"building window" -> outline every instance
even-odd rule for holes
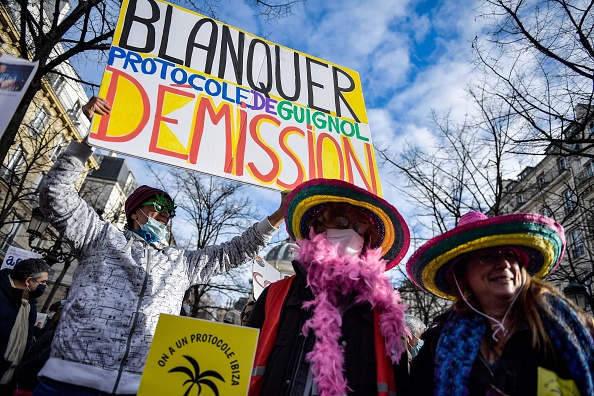
[[[559,171],[562,171],[569,170],[569,165],[567,159],[568,158],[563,157],[558,159],[557,163]]]
[[[547,185],[548,184],[547,181],[546,177],[544,173],[543,173],[539,175],[537,179],[539,187],[541,187],[541,188]]]
[[[19,231],[22,226],[22,224],[13,223],[10,229],[5,233],[0,229],[0,252],[5,255],[9,247],[10,247]]]
[[[59,135],[57,139],[56,144],[52,150],[50,157],[51,161],[55,161],[57,159],[58,155],[62,153],[64,151],[68,144],[65,140],[63,135]]]
[[[82,110],[82,105],[81,107],[80,101],[77,100],[75,104],[73,106],[68,112],[69,115],[71,119],[75,125],[79,125],[80,123],[79,118],[81,114]]]
[[[9,182],[11,174],[19,170],[25,160],[25,155],[22,147],[19,146],[9,157],[7,162],[5,166],[0,169],[0,177],[5,180]]]
[[[585,168],[585,174],[586,174],[588,178],[590,178],[594,176],[594,161],[591,161],[587,163],[584,168]]]
[[[52,74],[50,78],[50,80],[52,88],[56,94],[56,95],[60,95],[60,94],[65,86],[66,82],[65,78],[63,76],[56,74]]]
[[[524,194],[521,193],[517,195],[517,202],[518,206],[519,206],[523,205],[526,201]]]
[[[576,204],[575,199],[575,195],[573,191],[574,190],[568,189],[564,192],[564,203],[566,214],[570,214],[575,208]]]
[[[49,119],[49,114],[45,106],[42,106],[35,116],[30,125],[33,134],[37,136],[41,134],[47,123]]]
[[[81,113],[82,107],[79,100],[76,101],[78,102],[76,102],[71,110],[72,114],[76,117],[78,118],[79,117]]]
[[[540,211],[540,212],[543,216],[550,217],[551,217],[552,213],[550,209],[546,206],[544,206]]]
[[[572,243],[572,252],[575,258],[576,257],[580,257],[584,255],[585,253],[585,247],[583,237],[582,230],[576,230],[571,233]]]
[[[589,131],[588,137],[592,137],[590,136],[594,135],[594,122],[590,122],[588,127]]]

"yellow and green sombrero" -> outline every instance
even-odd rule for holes
[[[554,270],[562,259],[566,244],[563,227],[552,219],[538,214],[524,213],[497,216],[490,218],[480,212],[471,212],[464,215],[455,228],[429,240],[412,255],[407,264],[407,276],[419,287],[439,297],[450,299],[455,299],[453,288],[446,278],[453,265],[461,256],[476,250],[500,246],[509,246],[515,248],[521,255],[520,261],[531,276],[542,279]]]
[[[308,221],[317,215],[321,210],[330,205],[340,203],[347,203],[356,207],[367,215],[377,230],[380,237],[371,248],[381,248],[383,254],[382,258],[387,261],[386,270],[396,266],[407,252],[410,242],[409,229],[401,215],[393,206],[383,199],[366,190],[344,181],[332,179],[313,179],[302,184],[292,191],[289,197],[285,215],[287,230],[292,240],[309,238]]]

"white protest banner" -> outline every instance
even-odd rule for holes
[[[381,196],[381,186],[365,108],[359,75],[354,71],[284,47],[198,14],[159,0],[124,0],[99,94],[112,104],[112,114],[94,117],[89,140],[93,145],[166,164],[279,190],[292,189],[306,180],[322,177],[346,180]]]
[[[25,259],[34,258],[40,258],[41,254],[30,251],[12,246],[9,246],[3,260],[2,265],[0,269],[10,268],[11,270],[15,264]]]
[[[258,299],[263,290],[270,284],[282,279],[284,276],[277,270],[265,260],[257,255],[253,261],[253,291],[254,299]]]
[[[21,100],[37,70],[38,62],[34,62],[4,54],[0,54],[0,109],[2,109],[2,117],[0,117],[0,139],[4,133]]]

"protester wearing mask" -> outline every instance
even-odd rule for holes
[[[409,363],[417,356],[424,342],[421,338],[426,326],[420,319],[412,315],[407,314],[405,317],[406,324],[410,331],[410,334],[406,336],[406,341],[409,358]]]
[[[184,300],[180,313],[181,316],[190,316],[191,311],[191,307],[188,301]]]
[[[172,198],[165,192],[159,189],[144,185],[142,185],[135,190],[127,199],[125,205],[125,210],[128,229],[139,235],[148,242],[164,242],[168,234],[167,224],[175,215],[176,207]]]
[[[249,395],[302,396],[318,395],[322,396],[351,395],[369,396],[394,394],[404,389],[407,375],[407,359],[402,359],[404,348],[402,341],[406,334],[404,319],[404,307],[384,271],[395,266],[406,253],[409,243],[408,227],[396,209],[386,201],[352,184],[338,180],[316,179],[302,184],[290,194],[286,214],[287,233],[297,242],[297,256],[293,264],[296,275],[274,283],[264,290],[255,305],[247,322],[247,326],[261,329],[256,354]]]
[[[282,196],[280,207],[268,217],[246,229],[243,233],[226,242],[196,250],[188,250],[165,244],[167,228],[176,208],[171,195],[162,190],[142,185],[127,198],[125,206],[127,229],[123,230],[104,220],[75,191],[76,182],[85,170],[85,164],[92,152],[88,146],[73,141],[58,158],[40,185],[40,208],[46,218],[70,245],[78,261],[65,307],[53,340],[50,357],[39,374],[40,382],[34,392],[36,396],[60,395],[136,394],[150,345],[161,313],[177,315],[187,289],[238,266],[253,258],[268,242],[283,220],[286,196]],[[101,114],[109,113],[109,106],[102,98],[93,97],[83,110],[88,115],[90,108]]]
[[[49,266],[43,259],[28,259],[18,262],[13,269],[0,270],[0,395],[10,394],[13,386],[12,382],[14,371],[22,358],[26,349],[31,345],[32,341],[37,312],[37,298],[44,293],[48,278]]]

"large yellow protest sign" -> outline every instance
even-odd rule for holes
[[[258,335],[258,330],[250,328],[184,317],[161,314],[143,373],[138,394],[140,396],[173,396],[198,395],[202,396],[221,395],[246,395],[249,387],[250,378]]]
[[[359,76],[355,71],[273,43],[207,17],[159,0],[124,0],[99,94],[112,103],[112,114],[94,118],[89,140],[91,144],[135,156],[252,184],[280,190],[292,189],[307,180],[322,177],[346,180],[381,196],[381,186]]]

